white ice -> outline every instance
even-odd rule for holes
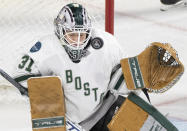
[[[136,1],[138,0],[133,0],[131,1],[127,1],[123,5],[116,4],[116,10],[119,6],[120,10],[122,5],[125,7],[121,10],[116,12],[115,17],[115,35],[119,41],[122,45],[128,56],[134,56],[140,53],[146,46],[152,42],[157,42],[170,43],[178,51],[179,57],[186,68],[187,64],[186,60],[187,58],[186,52],[187,50],[187,8],[174,8],[164,12],[159,11],[161,5],[159,0],[154,1],[144,0]],[[184,74],[175,86],[168,91],[162,94],[156,95],[158,94],[150,94],[152,104],[156,106],[163,114],[168,114],[168,116],[179,129],[181,131],[187,131],[187,87],[186,89],[187,81],[187,75],[185,71]],[[144,97],[144,94],[141,95]]]
[[[128,57],[129,56],[134,56],[138,54],[145,49],[146,46],[153,42],[158,42],[171,43],[174,48],[178,51],[179,57],[186,68],[187,64],[187,56],[185,52],[187,51],[187,8],[174,8],[170,10],[163,12],[160,11],[160,7],[161,5],[159,0],[115,0],[115,35],[122,46]],[[165,93],[161,94],[150,94],[151,102],[161,113],[165,115],[168,114],[168,118],[173,122],[180,131],[187,131],[187,76],[186,71],[182,77],[175,86]],[[5,94],[10,91],[3,90],[3,92],[0,92],[0,131],[32,131],[31,125],[30,114],[30,109],[27,98],[24,98],[16,94],[14,95],[17,99],[14,104],[10,101],[14,99],[9,96],[11,100],[6,100]],[[16,33],[23,27],[18,22],[13,24],[17,25],[14,29],[12,25],[8,26],[0,20],[0,43],[6,43],[15,42],[13,48],[17,49],[15,45],[20,43],[15,41],[21,37]],[[47,29],[42,26],[40,22],[38,22],[39,26],[34,25],[37,23],[32,23],[34,26],[25,24],[26,26],[30,26],[38,32],[47,31]],[[27,38],[28,34],[32,37],[33,32],[29,33],[26,27],[21,36]],[[4,57],[7,56],[7,59],[9,59],[8,52],[4,52],[6,53],[0,55]],[[2,50],[9,49],[8,47],[0,46]],[[0,9],[0,16],[6,16]],[[10,34],[8,37],[4,32],[9,32]],[[25,39],[26,43],[31,40]],[[146,99],[142,93],[141,95],[142,97]],[[1,3],[4,0],[0,0]],[[11,48],[13,47],[7,44]],[[39,32],[37,35],[40,36]],[[3,66],[0,62],[1,67]],[[16,52],[11,52],[14,54]],[[12,64],[10,62],[8,65]],[[20,100],[22,102],[17,102]]]

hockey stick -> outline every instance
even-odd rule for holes
[[[0,68],[0,72],[1,76],[2,76],[13,85],[20,91],[21,95],[25,95],[28,96],[28,89],[23,86],[17,82],[3,70]]]

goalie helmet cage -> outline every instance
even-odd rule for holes
[[[61,8],[65,5],[72,2],[75,3],[79,3],[83,5],[87,9],[89,14],[91,17],[93,24],[93,26],[100,29],[105,30],[113,35],[114,29],[113,25],[114,23],[114,0],[44,0],[29,0],[25,1],[21,0],[0,0],[0,41],[1,41],[0,46],[1,51],[0,54],[0,68],[7,72],[10,76],[14,76],[15,69],[16,65],[15,64],[21,54],[29,50],[33,46],[34,42],[40,38],[49,34],[53,34],[54,30],[53,21],[58,14]],[[4,85],[6,81],[5,81],[3,77],[0,77],[0,90],[8,89]],[[12,91],[8,91],[12,99],[14,99],[11,92],[15,92],[15,88]],[[9,96],[7,92],[6,96]]]
[[[88,11],[88,12],[91,17],[94,27],[104,30],[112,34],[114,33],[114,0],[44,0],[29,0],[25,1],[21,0],[0,0],[0,37],[1,42],[0,47],[1,50],[0,55],[0,67],[10,74],[14,72],[12,68],[17,58],[17,54],[24,52],[32,47],[33,41],[37,40],[41,37],[50,34],[54,32],[53,20],[58,14],[61,8],[65,5],[71,2],[78,3],[82,4]]]

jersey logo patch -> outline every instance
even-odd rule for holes
[[[104,44],[103,40],[99,37],[94,37],[96,38],[93,38],[91,42],[91,46],[95,49],[99,49],[102,48],[103,44]]]
[[[39,51],[41,48],[41,42],[38,41],[30,50],[31,54],[32,53]]]

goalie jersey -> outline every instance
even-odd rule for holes
[[[66,113],[69,118],[73,121],[78,123],[84,120],[92,114],[95,110],[101,103],[103,97],[109,89],[113,92],[127,94],[130,92],[126,87],[123,76],[122,71],[120,67],[120,60],[124,57],[124,53],[122,52],[120,47],[116,40],[113,36],[108,33],[96,30],[94,36],[95,40],[99,40],[99,43],[91,42],[88,48],[88,53],[83,57],[79,63],[74,63],[69,57],[61,43],[61,41],[54,35],[50,35],[42,38],[33,45],[28,52],[22,55],[17,64],[16,71],[14,75],[15,80],[25,86],[27,86],[26,81],[29,77],[40,76],[60,76],[62,83],[65,96],[65,101]]]

